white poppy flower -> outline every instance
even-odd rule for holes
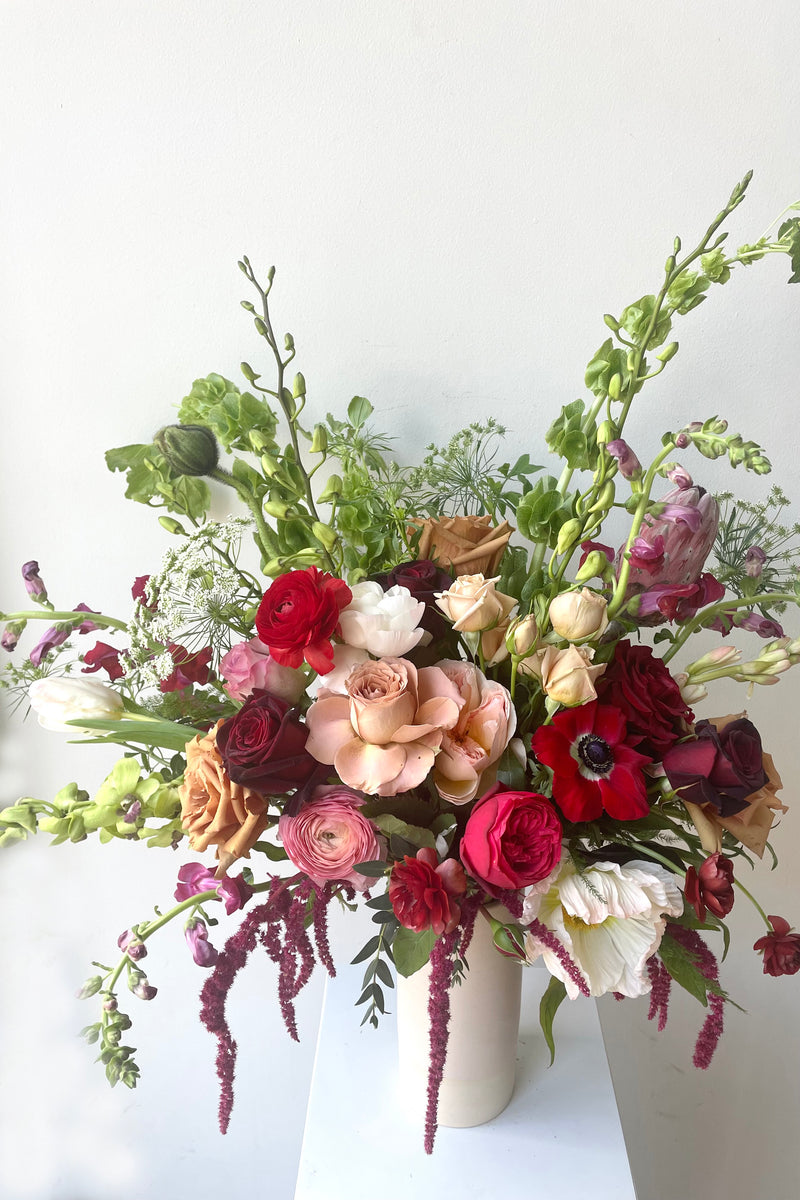
[[[568,857],[555,874],[533,887],[524,901],[523,924],[537,918],[555,935],[585,979],[593,997],[614,991],[633,998],[651,991],[645,963],[658,948],[665,929],[665,915],[680,916],[684,904],[673,873],[653,862],[637,860],[626,863],[596,862],[580,873]],[[542,955],[546,968],[564,983],[571,1000],[580,993],[554,953],[529,933],[526,942],[530,962]]]
[[[343,640],[349,646],[365,650],[377,657],[401,657],[421,641],[425,631],[418,627],[426,609],[423,602],[415,600],[407,588],[396,585],[386,591],[376,582],[366,581],[352,586],[352,602],[340,613],[340,627]]]

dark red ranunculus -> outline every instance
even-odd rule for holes
[[[469,874],[492,890],[513,890],[531,885],[548,876],[561,859],[562,826],[556,810],[548,799],[540,794],[510,790],[496,784],[478,801],[468,819],[460,847],[460,856]]]
[[[352,592],[344,581],[311,565],[308,569],[291,571],[275,579],[262,598],[256,617],[256,628],[260,639],[276,662],[286,667],[299,668],[305,659],[318,674],[326,674],[333,669],[333,648],[330,638],[338,631],[340,611],[352,601]]]
[[[613,705],[624,714],[628,727],[628,741],[654,760],[660,760],[664,752],[689,732],[688,724],[694,720],[693,714],[681,696],[680,690],[663,661],[654,655],[650,647],[623,640],[616,645],[614,657],[596,684],[599,702]]]
[[[783,917],[770,915],[769,919],[773,930],[759,939],[754,943],[754,950],[763,953],[763,972],[774,977],[797,974],[800,969],[800,934],[793,932],[787,921]]]
[[[293,791],[308,781],[318,764],[305,749],[309,729],[300,721],[296,711],[285,702],[262,689],[256,689],[236,715],[222,723],[216,735],[216,745],[230,779],[267,795],[278,794]]]
[[[626,718],[617,708],[593,701],[572,709],[565,709],[556,714],[551,724],[539,728],[532,738],[532,748],[538,759],[553,770],[553,798],[567,819],[576,822],[599,819],[605,812],[614,819],[626,821],[647,816],[649,809],[643,767],[652,760],[628,744]]]
[[[721,817],[730,817],[747,807],[746,799],[769,781],[764,769],[761,738],[755,726],[745,717],[730,722],[719,732],[711,722],[704,720],[696,723],[694,740],[676,745],[663,756],[663,765],[671,786],[677,791],[681,799],[698,805],[711,804]]]
[[[191,652],[179,644],[169,643],[167,648],[175,665],[174,669],[168,677],[160,682],[159,687],[162,693],[174,692],[195,684],[203,685],[208,683],[211,674],[210,665],[213,652],[210,645],[196,652]]]
[[[419,624],[435,638],[443,637],[449,634],[451,627],[441,611],[436,607],[435,598],[437,594],[448,590],[454,581],[452,575],[430,560],[416,560],[400,564],[389,572],[376,574],[373,578],[386,590],[393,586],[401,586],[406,588],[416,600],[425,604],[425,612]]]
[[[106,671],[112,682],[124,676],[124,670],[120,661],[120,651],[109,644],[98,641],[93,648],[83,656],[83,660],[86,665],[82,669],[82,673],[95,673],[102,669]]]
[[[688,868],[684,885],[685,898],[694,906],[698,918],[701,922],[705,921],[706,909],[720,919],[731,911],[734,902],[733,878],[733,862],[716,851],[702,863],[698,871],[693,866]]]
[[[394,914],[403,926],[418,932],[431,928],[437,936],[452,932],[458,924],[462,912],[458,899],[466,894],[466,879],[463,868],[455,859],[447,859],[439,864],[435,849],[424,847],[414,857],[406,855],[402,862],[395,863],[390,878],[388,891]]]

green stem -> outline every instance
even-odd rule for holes
[[[662,655],[662,661],[668,662],[694,633],[713,621],[717,615],[724,614],[733,609],[747,606],[748,607],[767,602],[774,603],[792,602],[800,605],[800,597],[795,593],[763,593],[750,597],[721,601],[702,610],[700,614],[685,625],[670,648]]]
[[[619,576],[612,599],[607,609],[609,620],[614,617],[624,602],[630,571],[630,560],[629,553],[635,539],[638,535],[650,501],[650,493],[660,465],[676,448],[674,442],[670,441],[652,462],[642,481],[642,488],[629,535],[626,544]]]
[[[210,478],[233,488],[252,513],[255,520],[262,551],[265,559],[274,558],[278,552],[278,543],[272,530],[266,525],[260,503],[249,489],[229,472],[221,468],[217,468],[210,473]]]
[[[95,624],[127,632],[128,624],[115,618],[100,613],[69,610],[62,611],[52,610],[33,610],[10,613],[0,613],[0,620],[4,621],[21,620],[47,620],[51,622],[64,622],[73,621],[81,623],[90,619]]]
[[[752,894],[737,878],[732,881],[736,887],[748,898],[762,918],[769,929],[773,929],[771,923],[767,915],[761,906]]]

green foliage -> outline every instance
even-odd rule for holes
[[[418,933],[405,927],[400,926],[395,933],[392,945],[395,963],[399,974],[408,977],[414,974],[428,963],[437,937],[431,928]]]
[[[789,278],[788,283],[800,283],[800,217],[793,217],[784,222],[779,228],[778,234],[780,239],[784,244],[791,261],[792,273]]]
[[[539,479],[532,489],[523,496],[519,503],[516,514],[517,525],[520,533],[534,543],[542,543],[553,548],[557,545],[559,530],[573,515],[571,498],[565,498],[558,489],[558,481],[552,476],[548,475]]]
[[[180,475],[175,472],[159,449],[153,444],[132,444],[107,451],[105,457],[109,470],[126,472],[126,498],[155,507],[166,507],[169,511],[184,514],[196,521],[202,520],[210,508],[210,494],[208,486],[201,477]]]
[[[546,435],[546,442],[553,452],[566,460],[568,466],[573,469],[594,470],[597,465],[599,453],[596,440],[597,429],[594,420],[586,417],[584,401],[578,399],[563,408],[559,417],[553,422]]]
[[[732,468],[741,465],[757,474],[768,474],[771,470],[771,464],[760,447],[753,441],[746,441],[738,434],[727,434],[727,421],[714,416],[706,420],[698,427],[690,426],[681,431],[704,457],[712,460],[728,455]],[[664,440],[675,440],[676,434],[666,434]]]
[[[628,356],[626,351],[620,348],[615,348],[613,338],[608,338],[601,346],[587,365],[585,376],[586,386],[598,397],[605,397],[612,394],[612,388],[616,395],[611,398],[619,399],[621,391],[627,392],[633,381],[628,365]]]
[[[539,1014],[540,1025],[547,1045],[550,1052],[550,1066],[552,1066],[555,1058],[555,1043],[553,1033],[553,1024],[556,1012],[566,996],[566,988],[563,982],[552,975],[548,985],[540,1001]]]
[[[655,349],[665,342],[671,330],[672,324],[669,314],[658,310],[656,297],[651,294],[642,297],[625,308],[620,316],[620,325],[635,341],[637,345],[641,345],[647,350]],[[646,337],[652,322],[652,333]]]
[[[265,402],[248,392],[242,393],[236,385],[222,376],[213,373],[205,378],[194,380],[190,393],[182,400],[178,414],[181,424],[200,424],[208,427],[226,451],[237,450],[254,451],[251,435],[255,433],[261,435],[259,440],[260,452],[271,449],[275,444],[277,417]]]
[[[714,547],[716,562],[714,574],[736,597],[745,598],[761,593],[792,591],[797,582],[800,556],[800,523],[785,524],[781,519],[783,511],[789,504],[788,496],[775,485],[762,502],[736,501],[731,492],[716,496],[720,506],[720,521]],[[746,553],[753,547],[759,547],[766,556],[758,577],[747,575]],[[759,610],[766,615],[770,605],[759,605]],[[770,606],[779,613],[786,606],[779,604]]]

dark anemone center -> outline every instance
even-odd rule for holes
[[[584,766],[597,775],[603,775],[609,773],[615,764],[611,748],[605,740],[595,734],[590,733],[582,736],[579,740],[577,748],[578,756]]]

